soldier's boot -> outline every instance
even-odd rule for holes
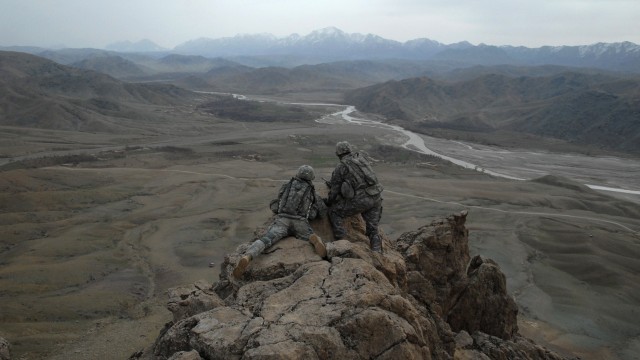
[[[260,240],[255,240],[250,246],[247,250],[245,255],[241,257],[233,271],[233,277],[240,278],[245,271],[251,260],[260,254],[266,247],[265,243]]]
[[[320,237],[315,234],[311,234],[309,238],[309,242],[313,245],[314,248],[316,253],[323,258],[327,257],[327,252],[325,244],[323,242]]]
[[[236,265],[236,266],[233,271],[233,276],[236,278],[240,278],[246,269],[251,260],[251,258],[249,255],[245,255],[241,257],[241,258]]]
[[[373,252],[382,253],[382,240],[379,235],[375,234],[377,235],[372,236],[370,240],[370,247]]]

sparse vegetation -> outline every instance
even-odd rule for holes
[[[0,166],[0,171],[7,171],[19,169],[30,169],[67,164],[72,166],[76,166],[83,162],[92,162],[100,160],[96,156],[87,154],[81,154],[77,155],[47,156],[41,158],[10,162],[4,165]]]
[[[217,100],[206,103],[198,106],[198,110],[204,111],[217,117],[230,119],[235,121],[258,122],[300,122],[313,120],[324,114],[315,112],[301,106],[287,105],[281,105],[272,103],[240,100],[229,96],[227,97],[221,97]]]

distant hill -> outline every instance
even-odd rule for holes
[[[216,91],[250,93],[255,94],[273,94],[297,91],[342,91],[376,83],[374,78],[367,79],[353,74],[342,76],[341,72],[335,71],[329,67],[313,66],[305,65],[291,69],[276,67],[270,67],[255,69],[241,66],[220,68],[212,70],[205,75],[186,79],[178,84],[189,86],[196,86]]]
[[[39,47],[29,46],[0,46],[0,51],[5,51],[22,52],[31,54],[35,54],[40,53],[47,50],[47,49]]]
[[[450,83],[426,78],[414,78],[374,85],[349,92],[345,99],[347,103],[356,105],[360,110],[385,115],[388,119],[399,121],[417,131],[425,131],[437,128],[464,131],[487,132],[507,130],[557,138],[580,144],[589,144],[612,150],[640,153],[640,81],[636,79],[626,79],[605,75],[568,72],[550,76],[528,77],[513,77],[495,74],[483,75],[474,79]]]
[[[364,60],[360,61],[345,61],[312,65],[303,65],[292,68],[276,67],[253,68],[236,64],[212,69],[204,75],[193,76],[175,82],[183,87],[229,92],[235,92],[257,94],[273,94],[290,92],[329,91],[341,92],[394,79],[402,79],[408,77],[437,73],[444,70],[441,64],[386,60],[382,61],[375,61]]]
[[[71,64],[71,66],[82,69],[91,70],[112,76],[116,78],[126,78],[143,76],[149,74],[151,70],[119,56],[105,56],[101,57],[95,57],[79,61]]]
[[[0,52],[0,124],[5,125],[83,131],[105,131],[110,132],[131,131],[122,125],[124,119],[148,118],[150,116],[136,109],[135,103],[146,105],[152,104],[165,105],[182,103],[193,94],[172,85],[123,83],[109,76],[92,71],[68,67],[40,57],[23,53],[11,52]]]
[[[461,67],[446,71],[433,72],[426,76],[437,79],[456,82],[458,81],[471,80],[484,75],[497,74],[512,77],[532,77],[551,76],[568,72],[581,73],[594,75],[599,74],[609,74],[613,76],[619,76],[619,74],[606,72],[602,70],[591,68],[587,68],[569,67],[557,65],[523,66],[510,65],[477,65],[469,67]],[[640,79],[640,75],[635,77]]]
[[[92,49],[63,49],[61,50],[47,50],[34,54],[54,61],[60,64],[73,66],[78,68],[97,71],[120,79],[135,80],[153,80],[184,77],[196,74],[203,74],[215,68],[237,66],[240,65],[232,61],[220,58],[206,58],[202,56],[159,53],[130,53]]]
[[[149,52],[166,51],[167,49],[160,46],[148,39],[144,39],[137,42],[133,43],[129,41],[125,41],[113,43],[106,46],[105,49],[114,51],[123,52]]]
[[[90,48],[75,48],[72,49],[46,50],[33,54],[53,61],[54,61],[60,64],[67,65],[89,59],[100,57],[108,57],[118,55],[108,51]]]
[[[220,58],[206,58],[202,56],[190,56],[174,54],[170,54],[159,59],[153,64],[149,64],[150,67],[159,72],[172,72],[195,73],[205,73],[213,69],[239,65],[231,61]]]

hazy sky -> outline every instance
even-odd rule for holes
[[[101,48],[116,41],[149,39],[164,47],[171,48],[186,41],[202,37],[213,38],[227,37],[239,34],[272,33],[280,38],[295,33],[305,35],[314,30],[334,26],[348,33],[371,33],[393,40],[404,41],[419,38],[427,38],[447,44],[466,40],[474,44],[541,46],[546,45],[586,45],[598,42],[612,42],[631,41],[640,45],[640,0],[325,0],[99,0],[0,0],[0,46],[24,45],[43,46],[92,47]]]

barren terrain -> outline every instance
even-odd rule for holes
[[[507,275],[508,286],[520,306],[520,332],[561,353],[589,359],[637,359],[640,352],[640,274],[640,206],[634,198],[623,199],[582,187],[578,182],[555,177],[532,182],[501,179],[399,148],[403,140],[388,130],[344,124],[323,124],[312,120],[297,122],[246,122],[220,119],[189,106],[156,108],[163,121],[156,124],[150,118],[144,125],[153,127],[154,132],[116,135],[0,127],[0,153],[5,156],[0,174],[0,333],[12,343],[16,359],[43,359],[125,358],[151,343],[171,314],[164,308],[166,288],[199,280],[216,281],[223,256],[241,243],[252,240],[255,229],[269,220],[268,204],[282,182],[290,178],[300,164],[310,164],[316,169],[318,190],[324,187],[320,177],[328,178],[336,162],[334,144],[346,139],[375,159],[374,166],[385,188],[382,228],[391,240],[430,221],[434,217],[468,208],[471,252],[495,259]],[[627,185],[638,177],[618,166]],[[549,165],[544,171],[567,177],[571,172],[557,172]],[[67,156],[42,160],[43,155]],[[326,107],[327,114],[337,109]]]

